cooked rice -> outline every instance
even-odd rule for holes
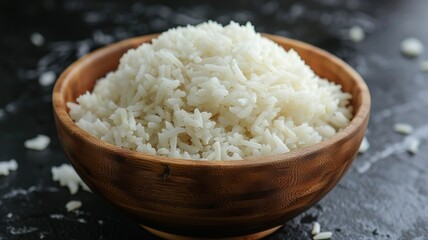
[[[284,153],[317,143],[336,134],[340,130],[348,125],[352,116],[352,108],[348,105],[352,95],[341,91],[341,86],[318,77],[293,49],[288,51],[257,33],[249,22],[243,26],[233,22],[224,27],[214,22],[208,22],[196,26],[178,27],[162,34],[150,44],[146,43],[135,49],[129,50],[121,59],[118,68],[97,82],[92,93],[88,92],[77,98],[77,103],[69,102],[70,115],[79,127],[102,140],[124,148],[153,155],[190,159],[221,160],[230,160]]]
[[[348,33],[349,37],[350,40],[356,43],[361,41],[364,40],[365,36],[365,32],[364,31],[361,27],[357,26],[352,26],[354,27],[350,28]]]
[[[404,39],[401,44],[401,49],[402,53],[409,57],[417,57],[423,54],[424,50],[424,46],[422,42],[418,39],[416,38],[410,37],[405,39]]]
[[[321,232],[317,234],[314,237],[313,235],[313,240],[320,240],[331,239],[333,234],[332,232],[328,231],[324,232]]]
[[[83,190],[91,192],[89,188],[81,179],[70,164],[62,164],[61,166],[55,167],[55,166],[51,168],[52,178],[54,181],[58,181],[60,184],[60,186],[67,186],[71,194],[76,194],[80,186]]]
[[[311,233],[312,235],[316,235],[320,233],[321,227],[320,223],[315,221],[313,224],[313,227]]]
[[[46,149],[50,143],[50,141],[51,141],[49,137],[41,134],[40,133],[37,137],[30,139],[29,139],[24,142],[24,146],[29,149],[34,150],[36,150],[40,151]]]
[[[412,154],[416,154],[419,150],[420,143],[421,143],[419,139],[411,139],[408,145],[407,150],[408,152]]]
[[[367,138],[365,137],[364,137],[358,151],[358,153],[361,153],[362,154],[367,152],[370,147],[370,144]]]
[[[72,200],[68,202],[67,202],[65,206],[67,211],[68,212],[73,211],[81,207],[82,206],[82,202],[80,201]]]
[[[1,161],[0,164],[0,176],[8,176],[10,172],[10,171],[14,171],[18,169],[18,164],[15,159],[12,159],[8,161]]]
[[[54,84],[56,77],[56,75],[54,71],[48,71],[41,74],[38,80],[40,85],[43,86],[48,86],[52,85],[53,82]]]
[[[406,135],[407,135],[412,133],[414,129],[412,125],[405,123],[398,123],[394,124],[394,131],[401,134]]]

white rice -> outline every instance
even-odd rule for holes
[[[315,222],[314,221],[313,226],[311,233],[312,235],[316,235],[320,233],[321,229],[321,226],[319,222]]]
[[[43,35],[37,32],[33,32],[35,33],[32,33],[30,37],[30,41],[36,46],[39,47],[44,45],[45,43],[45,39]]]
[[[84,219],[82,218],[77,219],[78,222],[82,223],[86,223],[88,222]]]
[[[82,202],[80,201],[72,200],[68,202],[67,202],[65,206],[67,210],[67,212],[73,211],[81,207],[82,206]]]
[[[46,149],[50,143],[51,139],[47,136],[39,134],[37,137],[30,139],[29,139],[24,142],[24,146],[29,149],[34,150],[40,151]]]
[[[362,142],[359,148],[358,153],[361,153],[362,154],[367,152],[370,147],[370,144],[367,138],[365,137],[364,137]]]
[[[412,133],[414,129],[412,125],[405,123],[398,123],[394,124],[394,131],[401,134],[406,135],[407,135]]]
[[[408,145],[407,150],[408,152],[412,154],[416,154],[419,150],[419,148],[421,141],[418,139],[411,139]]]
[[[364,31],[361,27],[357,26],[354,26],[350,28],[348,34],[350,40],[356,43],[361,41],[364,40],[365,36],[365,32]]]
[[[4,161],[0,162],[0,176],[8,176],[10,172],[10,171],[14,171],[18,169],[18,164],[15,159],[12,159],[8,161]]]
[[[38,80],[40,85],[43,86],[47,86],[52,85],[53,81],[54,83],[56,79],[56,75],[54,71],[48,71],[41,74]]]
[[[51,214],[50,217],[52,219],[64,219],[65,216],[61,214]]]
[[[313,240],[318,240],[331,239],[333,234],[332,232],[327,231],[325,232],[321,232],[317,234],[314,237],[313,235]]]
[[[286,51],[280,46],[256,33],[250,22],[243,26],[233,22],[224,27],[214,22],[208,22],[196,26],[178,27],[162,34],[150,44],[145,44],[124,54],[117,69],[98,81],[92,93],[88,92],[78,97],[76,104],[69,101],[70,115],[77,125],[91,134],[107,142],[125,148],[149,154],[188,159],[223,160],[230,160],[284,153],[319,142],[334,135],[341,129],[348,125],[352,116],[352,108],[348,105],[352,95],[341,91],[341,86],[320,78],[304,62],[294,50]]]
[[[421,55],[424,51],[424,46],[422,42],[418,39],[413,37],[409,37],[409,38],[404,39],[401,44],[401,50],[403,53],[404,54],[409,57],[416,57]]]
[[[60,186],[67,186],[71,194],[76,194],[79,188],[79,184],[82,189],[90,192],[90,190],[87,185],[83,182],[74,169],[71,165],[67,164],[62,164],[61,166],[57,167],[52,167],[51,171],[52,173],[52,177],[54,181],[58,181],[60,184]]]

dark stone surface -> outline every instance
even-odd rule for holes
[[[289,1],[218,1],[214,4],[186,0],[180,7],[175,1],[132,2],[128,1],[45,0],[41,1],[1,1],[0,6],[0,108],[4,113],[0,120],[0,161],[16,158],[20,168],[8,176],[0,178],[0,239],[157,239],[95,195],[81,191],[75,195],[70,195],[67,189],[52,181],[50,169],[67,161],[58,143],[52,117],[51,96],[52,86],[42,88],[38,83],[39,74],[51,70],[57,74],[84,53],[120,39],[161,31],[177,25],[194,24],[210,19],[225,23],[232,19],[240,22],[251,21],[258,31],[283,35],[305,41],[325,49],[347,61],[364,77],[372,93],[372,115],[367,136],[371,144],[370,150],[357,158],[346,176],[320,203],[291,221],[284,223],[284,227],[266,239],[311,239],[310,230],[313,220],[320,221],[323,230],[334,231],[334,239],[428,239],[428,120],[428,74],[419,71],[419,60],[428,59],[427,53],[416,59],[404,58],[400,52],[400,42],[408,36],[419,37],[428,47],[428,2],[424,0],[395,1],[321,0]],[[53,139],[48,149],[39,152],[25,149],[22,142],[41,133],[49,136]],[[367,32],[367,37],[360,43],[352,43],[347,38],[347,29],[357,24]],[[395,122],[406,122],[415,126],[415,133],[406,137],[393,132],[392,127]],[[414,136],[422,140],[420,151],[415,155],[407,154],[405,145]],[[71,199],[83,201],[83,207],[76,213],[67,213],[64,206]],[[30,35],[39,31],[45,38],[45,44],[39,48],[31,43]],[[365,173],[359,171],[367,163],[373,164]]]

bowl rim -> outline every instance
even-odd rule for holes
[[[129,162],[135,164],[142,160],[164,165],[168,166],[175,165],[191,165],[196,167],[211,168],[219,168],[252,167],[270,164],[274,164],[284,161],[297,161],[307,156],[314,154],[324,148],[346,140],[353,137],[369,118],[371,101],[369,90],[365,82],[359,74],[350,66],[342,60],[330,53],[317,47],[301,41],[275,35],[263,33],[262,35],[277,43],[279,42],[296,45],[305,50],[309,50],[330,60],[341,69],[349,75],[360,89],[361,93],[361,104],[348,125],[332,137],[315,144],[291,151],[287,153],[257,157],[250,157],[239,160],[202,160],[184,159],[151,155],[144,153],[122,148],[113,144],[107,143],[78,127],[69,115],[66,104],[63,99],[62,93],[67,83],[75,70],[80,67],[85,65],[93,58],[98,57],[110,52],[138,43],[143,44],[160,35],[158,34],[150,34],[123,40],[103,47],[91,52],[74,62],[63,71],[55,84],[52,96],[54,115],[57,117],[56,120],[62,122],[66,130],[75,137],[80,138],[83,142],[94,145],[99,148],[127,156],[124,160]]]

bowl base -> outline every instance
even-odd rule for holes
[[[207,238],[205,239],[220,240],[255,240],[260,239],[269,235],[273,233],[283,226],[281,225],[263,231],[251,234],[239,236],[222,238]],[[199,240],[204,239],[199,237],[194,237],[179,235],[161,231],[142,225],[141,225],[144,229],[153,234],[164,239],[173,240]]]

